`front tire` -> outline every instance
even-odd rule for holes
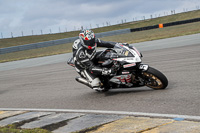
[[[144,79],[145,81],[145,85],[151,88],[156,90],[165,89],[168,85],[168,81],[165,75],[156,69],[155,69],[151,67],[149,67],[147,71],[143,72]]]

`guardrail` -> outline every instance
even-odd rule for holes
[[[79,38],[77,37],[70,37],[72,38],[68,38],[56,40],[42,42],[29,44],[16,46],[9,47],[5,48],[1,48],[0,50],[0,54],[4,54],[14,52],[26,50],[41,48],[46,47],[57,45],[62,44],[73,42],[75,40]]]
[[[95,36],[99,38],[107,36],[110,36],[122,34],[133,32],[141,31],[145,30],[149,30],[159,28],[163,28],[165,27],[177,25],[190,23],[195,22],[199,22],[200,20],[200,18],[196,18],[194,19],[186,20],[173,22],[161,24],[150,26],[143,27],[130,29],[131,28],[125,29],[117,30],[105,32],[100,33],[96,33]],[[42,42],[30,44],[23,45],[10,47],[4,48],[0,48],[0,54],[4,54],[14,52],[26,50],[32,49],[36,49],[39,48],[52,46],[61,44],[70,43],[79,38],[77,37],[70,37],[72,38],[68,38],[56,40]]]
[[[35,49],[39,48],[52,46],[62,44],[74,42],[77,38],[78,40],[78,36],[76,37],[74,37],[62,39],[49,41],[42,42],[29,44],[17,46],[9,47],[5,48],[1,48],[0,50],[0,54],[4,54],[14,52],[26,50]],[[108,32],[96,33],[95,36],[99,38],[107,36],[119,35],[120,34],[130,33],[130,29],[123,29],[121,30],[110,31]]]

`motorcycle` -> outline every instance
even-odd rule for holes
[[[119,43],[120,44],[116,44],[114,48],[109,48],[97,52],[94,63],[99,66],[109,68],[113,67],[116,72],[114,75],[103,75],[99,76],[100,82],[101,80],[103,90],[101,91],[104,92],[111,90],[109,89],[125,88],[129,88],[145,86],[149,87],[155,90],[165,89],[168,85],[168,80],[164,74],[158,70],[152,67],[151,67],[147,64],[143,64],[142,61],[142,54],[134,47],[126,46]],[[74,67],[73,57],[68,60],[69,65]],[[75,79],[79,82],[84,83],[79,77]]]

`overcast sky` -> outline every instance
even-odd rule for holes
[[[153,15],[153,17],[167,15],[171,14],[171,10],[175,10],[177,12],[175,13],[182,12],[185,10],[195,10],[200,7],[200,0],[0,0],[0,38],[5,37],[11,37],[11,31],[14,37],[24,35],[41,34],[41,29],[43,34],[51,33],[55,33],[81,29],[81,25],[85,28],[95,28],[99,25],[101,27],[107,25],[107,22],[112,25],[126,21],[126,22],[143,19],[143,15],[146,18],[150,18],[150,15]]]

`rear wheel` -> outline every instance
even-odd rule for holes
[[[106,88],[105,88],[101,90],[95,90],[98,92],[108,92],[110,90]]]
[[[145,85],[153,89],[157,90],[161,89],[165,89],[168,85],[168,81],[165,75],[159,71],[151,67],[149,67],[147,71],[143,72],[144,79],[145,81]]]

